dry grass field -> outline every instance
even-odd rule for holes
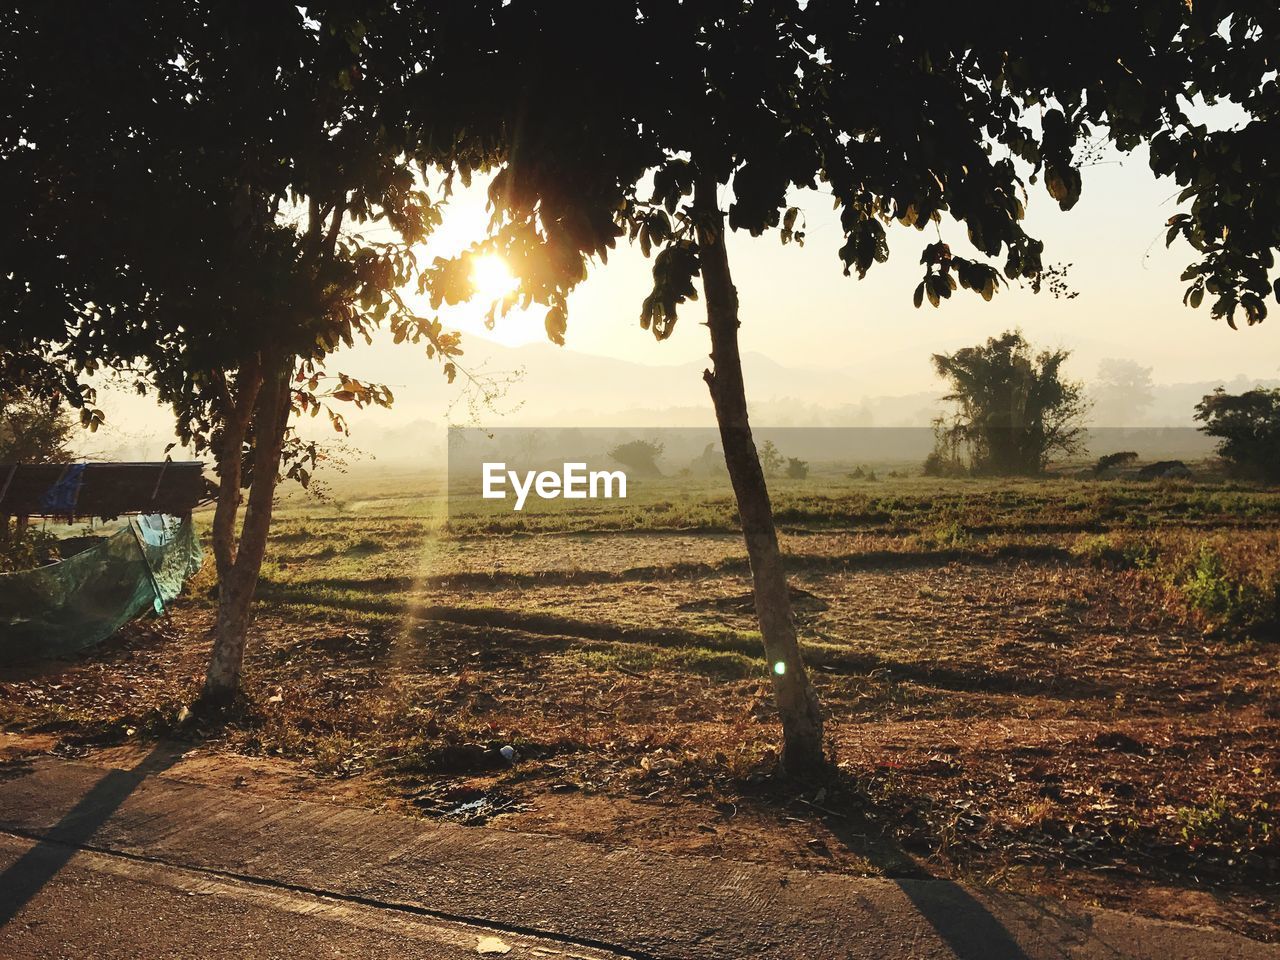
[[[807,657],[826,709],[836,772],[825,783],[791,784],[774,775],[771,694],[753,618],[745,558],[728,498],[674,482],[653,482],[625,507],[522,514],[446,509],[440,478],[365,470],[342,479],[323,503],[294,496],[282,502],[261,587],[245,704],[223,725],[197,724],[183,710],[198,688],[213,612],[207,568],[168,619],[140,624],[77,661],[6,669],[0,699],[9,750],[123,756],[159,736],[190,740],[192,752],[170,775],[371,805],[466,823],[557,833],[596,842],[792,864],[809,869],[910,876],[932,873],[1218,925],[1271,939],[1280,923],[1280,606],[1280,494],[1220,482],[856,480],[837,474],[772,484]]]

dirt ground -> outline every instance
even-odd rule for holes
[[[249,661],[247,701],[217,726],[186,716],[207,657],[213,608],[203,579],[166,620],[139,624],[73,662],[6,668],[0,679],[0,749],[8,758],[45,751],[124,764],[158,736],[190,742],[190,752],[167,775],[273,795],[297,796],[591,841],[852,873],[944,876],[1228,928],[1261,939],[1277,939],[1280,918],[1280,645],[1210,633],[1145,571],[1085,563],[1070,547],[1095,520],[1048,529],[937,535],[936,520],[785,526],[798,619],[837,765],[821,783],[787,783],[774,770],[776,730],[739,538],[712,530],[437,537],[400,504],[378,512],[285,511],[275,539]],[[1229,536],[1275,536],[1269,516],[1202,521]]]

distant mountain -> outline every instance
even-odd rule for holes
[[[385,461],[434,460],[443,454],[445,423],[526,426],[702,427],[715,424],[703,376],[704,363],[655,365],[579,352],[545,343],[508,347],[472,336],[461,364],[469,373],[503,387],[492,405],[469,409],[463,377],[450,388],[435,362],[412,350],[380,343],[343,352],[333,359],[330,369],[389,384],[397,397],[392,410],[356,410],[341,405],[352,427],[351,447]],[[855,369],[784,365],[759,353],[744,354],[744,372],[754,425],[765,427],[927,427],[942,409],[943,386],[895,395],[869,395],[861,386],[866,376]],[[109,428],[101,440],[133,459],[159,455],[173,433],[170,415],[147,400],[121,394],[118,405],[108,401]],[[1239,378],[1154,386],[1151,406],[1124,422],[1097,426],[1195,426],[1191,413],[1199,399],[1220,384],[1232,392],[1280,383]],[[333,436],[323,418],[302,423],[302,430],[331,441]]]

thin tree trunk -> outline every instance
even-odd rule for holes
[[[205,703],[218,707],[231,702],[239,692],[252,605],[265,552],[284,437],[290,410],[289,379],[293,365],[281,363],[266,373],[257,394],[253,422],[253,475],[241,533],[233,558],[226,561],[226,571],[219,570],[219,602],[214,644],[202,697]],[[232,455],[239,459],[239,444]],[[239,467],[235,471],[238,493]]]
[[[218,381],[221,385],[219,401],[224,423],[221,439],[217,453],[219,472],[219,491],[212,524],[211,537],[216,569],[220,586],[230,575],[236,552],[235,526],[242,499],[242,468],[243,446],[262,383],[260,364],[255,360],[246,364],[237,375],[234,397],[224,377]]]
[[[790,775],[806,775],[824,767],[822,715],[801,657],[789,592],[765,479],[750,429],[738,338],[738,299],[730,273],[723,233],[723,217],[715,197],[716,183],[710,178],[700,178],[695,187],[695,211],[713,369],[703,372],[714,404],[729,474],[733,485],[753,578],[755,605],[783,731],[782,767]]]

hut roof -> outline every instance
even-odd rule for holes
[[[196,505],[211,498],[215,490],[203,474],[204,463],[198,462],[108,463],[64,463],[42,464],[0,463],[0,515],[64,517],[113,517],[137,513],[161,513],[179,516],[189,514]]]

